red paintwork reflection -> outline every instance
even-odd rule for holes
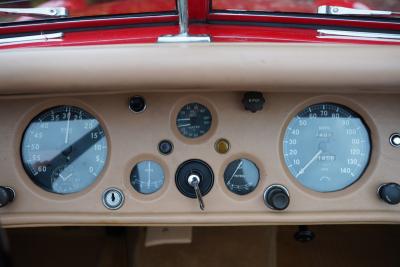
[[[1,7],[21,7],[25,8],[30,7],[66,7],[69,13],[69,17],[97,16],[104,15],[133,14],[140,13],[173,11],[176,10],[176,4],[175,0],[52,0],[43,2],[31,1],[24,1],[23,4],[15,4],[1,5]],[[16,16],[13,16],[6,18],[5,22],[18,21],[23,21],[40,20],[40,17]],[[4,19],[0,18],[0,23]]]
[[[338,43],[399,45],[399,42],[387,42],[359,40],[331,39],[318,39],[316,30],[269,27],[245,26],[219,25],[199,24],[195,24],[190,26],[192,34],[210,34],[213,42],[290,42],[313,43]],[[66,33],[64,37],[61,41],[53,41],[37,43],[31,43],[14,45],[0,46],[0,50],[4,49],[28,47],[46,47],[69,46],[99,45],[122,44],[155,43],[160,35],[171,34],[175,34],[179,32],[178,26],[162,26],[160,27],[128,28],[123,29],[105,30]]]
[[[174,0],[111,0],[106,1],[92,0],[65,0],[65,6],[70,10],[70,16],[76,17],[83,16],[103,15],[120,14],[137,13],[154,12],[171,11],[176,9],[176,4]]]
[[[212,5],[213,9],[220,10],[231,10],[254,11],[284,12],[316,13],[319,6],[324,5],[339,6],[352,8],[365,9],[391,10],[393,11],[400,10],[400,1],[396,0],[213,0]]]

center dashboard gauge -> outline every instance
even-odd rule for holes
[[[212,117],[211,113],[208,108],[201,104],[197,103],[189,103],[181,108],[177,116],[176,121],[176,125],[180,133],[184,136],[188,138],[197,138],[207,133],[211,127],[212,121]]]
[[[107,158],[107,140],[103,129],[97,119],[87,112],[78,107],[70,106],[57,106],[41,113],[31,121],[24,133],[21,148],[21,155],[24,168],[31,180],[40,187],[45,190],[53,193],[62,194],[67,194],[82,191],[93,183],[103,169]]]
[[[136,191],[142,194],[151,194],[156,192],[161,189],[164,183],[164,172],[162,166],[156,162],[151,160],[147,160],[137,163],[133,168],[130,177],[131,184]]]
[[[228,164],[225,170],[224,175],[224,180],[225,184],[229,190],[235,194],[240,195],[245,195],[250,193],[255,190],[259,182],[260,176],[259,170],[255,164],[251,161],[247,159],[237,159]]]
[[[341,105],[330,103],[321,103],[307,107],[299,113],[291,120],[286,129],[283,141],[283,152],[286,165],[293,177],[305,187],[318,192],[331,192],[341,190],[351,185],[361,177],[367,166],[370,158],[371,146],[369,131],[360,116],[348,108]]]

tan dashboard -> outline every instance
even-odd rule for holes
[[[400,49],[394,46],[274,44],[186,44],[182,45],[146,45],[17,49],[0,52],[0,118],[1,122],[0,133],[0,204],[6,203],[15,192],[13,201],[0,208],[0,223],[6,227],[57,225],[241,225],[264,224],[381,223],[400,223],[399,175],[400,134],[400,118],[399,91]],[[137,113],[132,111],[132,99],[139,95],[145,103]],[[258,106],[252,112],[245,109],[244,103]],[[255,90],[259,94],[245,99],[244,94]]]
[[[177,224],[182,225],[209,224],[270,224],[376,222],[391,223],[400,221],[399,206],[385,204],[377,195],[378,188],[382,183],[398,182],[400,148],[393,147],[389,142],[390,135],[399,131],[400,120],[398,115],[400,111],[399,95],[355,95],[276,93],[264,93],[265,102],[263,110],[254,113],[244,110],[242,102],[243,92],[222,92],[218,93],[147,93],[139,94],[146,100],[147,108],[142,113],[134,113],[128,107],[131,94],[100,95],[59,97],[8,97],[0,100],[1,134],[1,185],[13,187],[17,196],[12,203],[1,209],[1,224],[11,227],[39,225],[145,225]],[[291,173],[285,162],[282,145],[286,127],[298,112],[315,103],[334,103],[342,105],[358,113],[369,129],[372,146],[370,160],[360,179],[342,190],[335,192],[316,192],[301,185]],[[108,144],[108,150],[104,168],[93,184],[80,192],[65,195],[50,193],[42,189],[31,180],[24,169],[21,159],[21,147],[24,131],[32,119],[46,109],[61,105],[69,105],[81,108],[94,116],[103,128]],[[178,190],[175,179],[178,166],[189,159],[198,159],[207,163],[213,171],[215,180],[211,189],[204,198],[205,210],[200,210],[196,199],[186,197]],[[184,104],[197,102],[207,107],[213,117],[211,129],[199,138],[185,138],[176,126],[176,116]],[[250,159],[259,169],[259,181],[254,190],[246,195],[238,195],[229,190],[224,182],[224,171],[229,163],[240,158]],[[165,179],[161,189],[152,194],[137,193],[129,181],[133,165],[144,160],[153,160],[163,168]],[[290,205],[283,211],[272,210],[264,204],[263,191],[273,183],[285,186],[290,196]],[[110,210],[105,207],[102,200],[103,192],[109,188],[119,188],[126,199],[119,209]],[[222,138],[230,143],[230,150],[225,154],[217,153],[214,142]],[[157,147],[161,140],[169,140],[173,145],[173,151],[167,155],[162,155]]]

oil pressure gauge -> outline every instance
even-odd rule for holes
[[[260,176],[259,171],[256,165],[251,161],[247,159],[241,158],[243,159],[238,159],[233,161],[229,163],[225,170],[224,175],[224,180],[225,184],[229,190],[235,194],[240,195],[245,195],[251,193],[257,187],[259,180]]]

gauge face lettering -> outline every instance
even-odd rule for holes
[[[103,169],[107,158],[107,141],[104,131],[98,121],[92,115],[77,107],[71,106],[57,106],[41,113],[31,121],[24,134],[21,146],[21,155],[24,168],[31,180],[40,187],[45,190],[53,193],[62,194],[68,194],[78,192],[83,190],[90,186],[96,179]]]
[[[347,108],[338,104],[326,103],[322,103],[307,107],[291,120],[286,130],[283,142],[283,150],[285,163],[291,174],[305,187],[318,192],[331,192],[341,190],[349,186],[359,179],[365,170],[369,161],[371,150],[371,145],[369,131],[359,115]]]
[[[165,178],[163,169],[160,164],[154,161],[149,160],[145,160],[138,163],[133,168],[130,176],[130,180],[131,184],[136,191],[143,194],[151,194],[156,192],[161,189],[164,183]]]
[[[190,103],[181,108],[177,116],[176,120],[176,124],[179,131],[182,135],[188,138],[196,138],[201,136],[207,133],[211,127],[212,121],[212,116],[210,111],[204,105],[197,103]]]
[[[247,159],[237,159],[228,164],[225,170],[224,175],[224,180],[225,184],[229,190],[235,194],[240,195],[245,195],[251,193],[257,187],[259,180],[260,176],[259,171],[256,165],[251,161]]]

